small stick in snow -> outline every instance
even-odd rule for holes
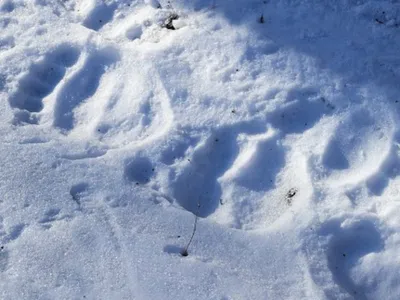
[[[200,205],[198,202],[198,209],[196,215],[195,213],[195,218],[193,230],[191,237],[188,243],[185,248],[181,251],[181,255],[185,257],[189,255],[188,250],[189,247],[193,239],[196,232],[197,226],[198,215],[200,207]]]

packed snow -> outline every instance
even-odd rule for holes
[[[250,299],[400,299],[400,83],[400,5],[397,1],[351,0],[170,0],[0,0],[0,300],[41,299],[182,299],[227,300]],[[188,248],[194,225],[196,230]]]

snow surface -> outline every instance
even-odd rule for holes
[[[169,0],[0,0],[0,156],[0,299],[310,299],[400,299],[400,176],[400,54],[400,5],[397,1],[347,0]],[[191,236],[196,214],[199,218],[196,232],[187,257],[179,255]]]

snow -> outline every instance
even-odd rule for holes
[[[224,0],[0,0],[0,156],[0,299],[320,299],[398,299],[400,294],[399,256],[400,236],[400,170],[399,91],[400,65],[399,46],[400,6],[396,1]],[[187,257],[181,255],[191,236],[196,217],[197,229]]]

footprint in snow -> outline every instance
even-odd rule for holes
[[[74,127],[74,109],[77,107],[87,99],[94,95],[99,86],[102,75],[106,72],[107,68],[119,59],[119,54],[113,49],[103,49],[89,53],[83,66],[61,89],[56,101],[54,112],[54,120],[53,125],[65,131],[71,131]]]
[[[75,46],[64,44],[59,46],[55,49],[45,54],[43,58],[37,62],[31,65],[28,71],[19,81],[17,89],[9,98],[9,103],[11,107],[16,109],[14,121],[14,124],[20,124],[24,123],[37,124],[39,119],[33,114],[39,112],[44,108],[43,99],[51,93],[64,77],[67,69],[76,63],[80,54],[79,50]]]
[[[393,125],[390,117],[385,119],[374,115],[366,109],[360,109],[351,113],[339,124],[327,143],[319,161],[315,160],[311,164],[312,171],[317,179],[322,178],[328,183],[334,186],[349,184],[355,184],[369,178],[380,171],[391,152]]]
[[[343,290],[356,299],[367,299],[363,286],[359,286],[353,279],[351,273],[352,268],[361,262],[362,257],[366,256],[367,254],[381,251],[383,248],[383,241],[378,229],[375,221],[368,217],[358,219],[349,219],[339,223],[339,220],[331,220],[322,225],[319,233],[330,236],[330,240],[326,254],[329,268],[337,285]]]
[[[128,182],[135,183],[136,185],[148,183],[153,176],[155,171],[155,169],[151,161],[147,157],[139,156],[126,160],[124,174],[125,178]]]

